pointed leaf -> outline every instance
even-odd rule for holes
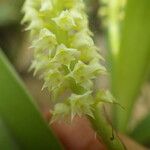
[[[14,137],[13,137],[17,142],[21,148],[21,149],[30,150],[42,149],[46,150],[55,149],[60,150],[61,148],[58,142],[44,121],[40,114],[38,110],[33,103],[32,99],[28,93],[23,85],[23,84],[18,76],[2,52],[1,50],[0,53],[0,115],[3,119],[6,124]]]

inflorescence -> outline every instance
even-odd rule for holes
[[[23,9],[25,15],[22,22],[28,24],[26,30],[30,30],[32,41],[32,48],[34,48],[34,58],[30,69],[34,69],[34,74],[39,73],[44,80],[44,84],[43,88],[48,88],[51,94],[51,100],[55,103],[54,107],[52,111],[53,116],[53,120],[64,117],[71,116],[72,119],[76,115],[86,115],[93,116],[92,111],[94,103],[95,105],[94,86],[94,79],[98,77],[98,75],[105,73],[106,69],[100,63],[101,57],[97,50],[92,38],[92,34],[88,26],[88,21],[87,16],[85,12],[85,6],[82,0],[26,0]]]

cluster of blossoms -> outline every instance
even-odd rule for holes
[[[99,10],[99,15],[102,17],[104,26],[106,26],[107,28],[108,25],[113,23],[116,22],[120,24],[124,18],[125,14],[125,11],[124,11],[126,4],[127,0],[100,0],[101,6],[101,8]]]
[[[47,87],[51,94],[51,99],[55,104],[52,112],[53,116],[53,119],[58,119],[56,118],[61,117],[71,116],[72,119],[76,115],[80,116],[84,114],[86,115],[93,116],[92,112],[93,106],[95,102],[94,91],[94,79],[100,74],[105,73],[105,69],[99,62],[101,58],[94,43],[92,37],[91,39],[92,34],[88,27],[88,22],[87,17],[85,13],[85,6],[82,0],[26,0],[23,9],[25,15],[22,21],[24,23],[28,23],[26,30],[30,30],[32,41],[32,46],[34,49],[34,59],[32,63],[31,68],[35,70],[36,75],[37,71],[44,80],[44,88]]]

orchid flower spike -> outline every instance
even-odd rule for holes
[[[85,12],[85,6],[83,0],[26,0],[22,10],[25,14],[22,22],[27,24],[26,30],[30,30],[32,42],[32,46],[34,49],[34,58],[31,67],[34,71],[35,74],[39,73],[44,81],[43,88],[48,88],[51,94],[51,100],[54,104],[52,111],[53,116],[52,120],[70,117],[72,120],[74,116],[79,115],[86,115],[93,116],[92,111],[93,107],[95,103],[94,90],[94,80],[100,75],[105,73],[106,71],[105,67],[100,64],[100,59],[102,58],[98,52],[98,50],[93,41],[91,32],[89,29],[87,16]]]

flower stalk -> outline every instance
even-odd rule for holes
[[[98,104],[100,105],[95,106],[95,110],[94,108],[93,111],[94,118],[88,117],[91,122],[92,125],[96,132],[99,137],[101,137],[101,139],[105,145],[108,150],[124,150],[126,149],[124,145],[118,136],[116,132],[111,125],[111,124],[108,123],[107,117],[105,117],[104,109],[103,108],[103,104]]]

